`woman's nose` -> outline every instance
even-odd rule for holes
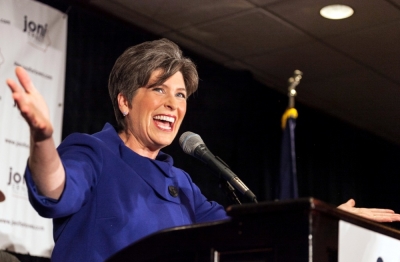
[[[175,96],[171,95],[169,95],[166,100],[165,102],[165,106],[171,109],[172,110],[178,109],[177,108],[177,98]]]

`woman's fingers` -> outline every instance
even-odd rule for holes
[[[20,83],[24,89],[27,93],[30,93],[35,90],[34,86],[28,74],[24,68],[20,67],[16,67],[15,72],[18,79]]]
[[[15,71],[17,77],[20,84],[11,79],[7,79],[7,84],[11,89],[13,98],[17,105],[22,115],[25,119],[30,127],[34,140],[39,141],[51,137],[53,131],[52,126],[50,122],[49,115],[49,111],[46,103],[44,99],[40,93],[36,90],[26,70],[21,67],[17,67]]]
[[[12,93],[12,96],[14,100],[21,112],[22,114],[24,110],[25,112],[23,105],[27,102],[23,101],[27,98],[25,98],[25,92],[18,84],[18,83],[11,79],[7,79],[6,82],[10,89]]]
[[[394,214],[396,213],[392,210],[388,209],[386,209],[370,208],[369,210],[374,213],[377,214]]]
[[[13,97],[14,100],[19,98],[20,96],[20,92],[21,94],[22,89],[15,81],[11,79],[7,79],[6,82],[9,87],[11,90]]]
[[[387,222],[400,221],[400,215],[395,213],[394,211],[389,209],[369,208],[356,208],[355,206],[355,202],[352,198],[345,203],[339,206],[338,208],[344,210],[348,212],[353,213],[366,218],[373,220],[377,222]]]

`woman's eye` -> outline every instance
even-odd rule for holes
[[[186,98],[186,94],[182,93],[178,93],[177,96],[182,98]]]
[[[156,87],[152,89],[154,90],[152,91],[160,92],[158,93],[163,93],[163,89],[161,88]]]

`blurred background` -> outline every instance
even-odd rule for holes
[[[74,132],[94,133],[101,130],[106,122],[115,123],[113,111],[107,90],[108,75],[117,57],[128,47],[146,41],[166,37],[178,44],[197,65],[200,77],[199,89],[188,101],[188,111],[178,136],[188,130],[200,135],[211,152],[223,159],[240,178],[257,196],[259,201],[273,201],[276,197],[276,185],[278,178],[282,133],[280,119],[288,105],[288,80],[296,69],[303,71],[303,77],[297,88],[296,107],[298,114],[296,133],[296,162],[300,197],[314,197],[336,206],[354,197],[358,206],[388,208],[400,213],[400,198],[399,194],[400,170],[399,164],[400,154],[400,64],[397,59],[400,55],[400,0],[345,0],[341,2],[354,8],[354,15],[344,20],[329,20],[320,16],[319,9],[333,2],[326,0],[317,1],[307,0],[190,0],[137,0],[88,0],[84,1],[54,0],[39,0],[68,14],[68,38],[63,129],[63,138]],[[174,156],[175,165],[187,171],[206,196],[227,206],[232,204],[219,187],[219,181],[204,164],[183,152],[177,140],[163,151]],[[396,223],[389,226],[397,227]]]

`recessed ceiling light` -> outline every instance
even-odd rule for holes
[[[354,11],[351,7],[344,5],[339,5],[335,4],[337,5],[331,5],[323,7],[320,11],[320,15],[328,19],[338,20],[347,18],[353,15]]]

